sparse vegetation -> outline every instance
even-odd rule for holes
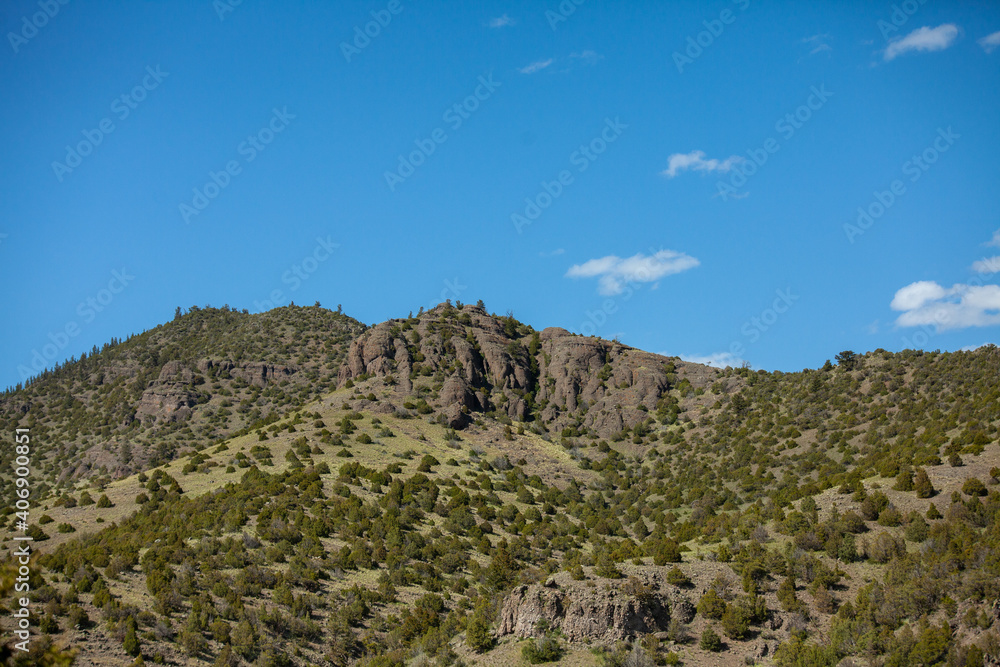
[[[381,375],[356,374],[335,388],[351,336],[364,330],[341,315],[301,308],[269,314],[273,340],[259,342],[242,313],[201,310],[64,367],[3,398],[2,426],[29,425],[51,443],[40,459],[48,471],[37,524],[28,528],[39,550],[36,610],[54,639],[78,626],[109,640],[121,665],[135,660],[216,664],[395,664],[423,660],[448,664],[507,649],[512,637],[496,636],[503,599],[516,585],[546,585],[554,577],[584,588],[614,587],[642,602],[652,594],[633,574],[648,571],[698,609],[691,626],[674,618],[666,632],[680,652],[640,636],[599,651],[606,664],[675,664],[680,654],[723,651],[742,661],[747,641],[781,627],[775,665],[835,664],[852,655],[891,666],[1000,659],[1000,642],[988,605],[1000,596],[1000,496],[995,481],[1000,455],[1000,353],[994,348],[951,354],[910,352],[837,355],[838,367],[798,373],[706,369],[589,338],[599,362],[574,378],[577,394],[570,396],[551,367],[567,355],[509,314],[494,324],[507,338],[491,352],[476,322],[485,312],[451,305],[378,326],[393,341]],[[137,385],[112,377],[116,363],[139,369],[149,384],[173,361],[192,372],[189,386],[205,399],[186,421],[110,428],[142,397]],[[120,445],[130,441],[129,469],[143,472],[115,481],[108,470],[59,480],[57,469],[80,465],[101,437],[121,457]],[[257,361],[294,361],[310,382],[247,384],[234,370]],[[546,625],[524,642],[520,657],[533,664],[559,659],[572,644]],[[482,370],[490,353],[519,370],[501,382]],[[655,378],[648,396],[638,390],[638,366]],[[84,385],[93,373],[105,373],[104,384]],[[323,362],[298,361],[308,351]]]

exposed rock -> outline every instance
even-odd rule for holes
[[[635,584],[634,580],[599,580],[593,588],[582,581],[575,581],[563,573],[555,576],[544,585],[518,586],[506,597],[502,606],[496,634],[526,637],[537,635],[538,622],[544,620],[550,628],[559,629],[569,641],[586,641],[593,640],[611,642],[631,638],[647,633],[665,632],[672,617],[688,623],[693,617],[693,605],[673,586],[654,587],[646,583],[639,594],[629,588]],[[653,583],[655,578],[647,576],[646,582]]]
[[[392,331],[391,321],[374,328],[351,343],[344,366],[339,373],[339,379],[341,383],[352,377],[356,377],[363,374],[386,375],[394,370],[397,350]]]
[[[446,407],[444,411],[446,422],[450,428],[457,430],[463,429],[471,423],[472,419],[467,413],[462,410],[461,406],[453,404]]]
[[[188,368],[183,366],[180,361],[173,360],[163,364],[157,381],[161,383],[174,382],[190,382],[193,378],[193,372]]]
[[[422,375],[445,376],[435,406],[449,417],[457,413],[449,406],[458,406],[470,412],[495,410],[516,421],[531,417],[534,409],[543,421],[558,428],[584,411],[583,424],[604,439],[634,427],[654,415],[662,398],[684,378],[695,388],[706,388],[721,375],[717,369],[672,359],[599,338],[574,335],[561,328],[548,328],[533,334],[523,328],[505,329],[504,319],[491,316],[477,306],[465,305],[461,310],[441,305],[417,318],[387,321],[368,330],[353,341],[337,377],[340,384],[363,375],[394,376],[397,396],[405,399],[413,390],[414,382]],[[738,386],[738,379],[726,381],[726,392]],[[710,400],[711,396],[694,398],[690,402]]]
[[[456,405],[470,409],[480,409],[481,407],[474,392],[471,390],[467,381],[461,377],[457,376],[451,376],[445,382],[441,391],[440,398],[441,402],[445,405]]]
[[[155,384],[143,392],[135,412],[136,419],[145,420],[154,420],[160,422],[169,422],[186,420],[191,414],[191,410],[197,403],[197,395],[179,383],[171,383],[169,384]]]
[[[249,384],[260,387],[264,387],[271,382],[279,382],[290,377],[298,370],[292,366],[259,362],[250,362],[229,370],[230,375],[244,380]]]

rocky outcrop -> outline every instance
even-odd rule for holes
[[[263,387],[272,382],[278,382],[289,378],[297,372],[296,368],[284,365],[258,362],[249,362],[231,370],[230,375],[241,379],[254,386]]]
[[[212,372],[219,373],[232,378],[238,378],[253,386],[264,387],[269,383],[289,379],[299,370],[294,366],[262,362],[250,362],[239,364],[226,360],[203,359],[198,361],[197,366],[198,371],[204,374]],[[164,369],[169,365],[178,362],[169,362]]]
[[[666,394],[686,377],[694,388],[706,388],[719,377],[719,370],[641,351],[614,341],[575,335],[562,328],[548,328],[536,333],[485,312],[481,307],[468,305],[459,309],[443,304],[416,318],[383,322],[353,340],[337,378],[341,385],[360,376],[393,376],[396,391],[404,400],[427,375],[439,378],[437,396],[428,398],[450,422],[458,414],[496,410],[515,420],[524,420],[533,411],[542,421],[557,428],[582,416],[584,425],[606,439],[648,419]]]
[[[680,590],[662,582],[657,573],[645,573],[642,578],[632,577],[626,580],[599,580],[595,582],[575,581],[563,573],[552,578],[544,585],[518,586],[504,599],[496,632],[498,636],[511,635],[526,637],[538,635],[540,627],[559,629],[568,640],[576,642],[589,641],[615,642],[644,634],[666,631],[672,617],[686,623],[693,619],[695,608]]]
[[[175,383],[168,384],[155,384],[143,392],[135,411],[135,417],[140,420],[153,420],[159,422],[169,422],[186,420],[191,415],[192,409],[197,403],[197,394],[188,390],[185,386]]]

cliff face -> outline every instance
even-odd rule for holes
[[[237,364],[227,360],[218,361],[209,359],[200,359],[191,368],[178,361],[171,361],[164,364],[156,380],[150,383],[141,396],[135,410],[135,418],[147,422],[183,422],[191,417],[195,408],[209,397],[201,393],[198,388],[204,386],[207,373],[240,380],[248,385],[261,388],[287,380],[294,380],[298,370],[295,366],[260,362],[252,362]]]
[[[595,582],[574,581],[564,574],[557,575],[542,585],[518,586],[504,600],[496,633],[500,636],[530,637],[539,634],[539,627],[558,628],[569,641],[594,641],[613,642],[651,633],[666,631],[672,617],[684,623],[690,622],[695,614],[695,608],[679,589],[663,584],[657,573],[649,573],[643,579],[613,580],[599,580]]]
[[[467,305],[460,309],[442,305],[416,318],[389,321],[375,326],[352,342],[338,377],[339,384],[363,376],[390,378],[400,399],[414,392],[424,376],[440,386],[428,400],[447,414],[495,410],[517,420],[533,417],[552,425],[583,425],[605,438],[635,426],[666,407],[662,401],[671,389],[687,378],[693,389],[710,385],[720,374],[714,369],[650,353],[611,341],[575,335],[561,328],[549,328],[536,332],[508,318],[491,317],[480,307]]]

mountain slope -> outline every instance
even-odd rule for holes
[[[180,449],[207,444],[257,420],[285,412],[324,391],[334,379],[349,341],[366,326],[344,315],[316,307],[304,308],[289,306],[256,315],[224,308],[194,308],[168,323],[123,341],[116,341],[33,379],[28,385],[0,396],[0,428],[13,429],[15,424],[30,426],[39,445],[34,454],[44,481],[49,484],[93,474],[116,477],[172,459]]]
[[[709,368],[556,329],[537,331],[511,317],[489,316],[482,307],[449,305],[346,335],[298,329],[299,344],[343,346],[336,368],[328,357],[308,400],[275,404],[273,415],[206,446],[206,439],[152,470],[119,478],[92,477],[38,492],[30,530],[42,555],[33,586],[37,625],[57,641],[80,648],[82,664],[128,664],[137,650],[148,660],[185,665],[502,664],[560,654],[572,665],[763,663],[781,665],[892,664],[1000,665],[1000,351],[842,354],[838,365],[795,373]],[[160,366],[160,374],[181,386],[224,366],[231,377],[242,362],[208,347]],[[305,396],[302,386],[264,374],[260,398]],[[44,411],[9,418],[8,427],[30,423],[37,442]],[[149,436],[153,448],[177,435],[161,426]],[[293,315],[327,321],[326,311],[299,308]],[[110,411],[134,399],[121,393],[101,408]],[[7,545],[18,525],[7,509]],[[263,356],[258,363],[276,367],[288,358]],[[104,357],[94,373],[118,360]],[[211,345],[226,344],[223,328]]]

